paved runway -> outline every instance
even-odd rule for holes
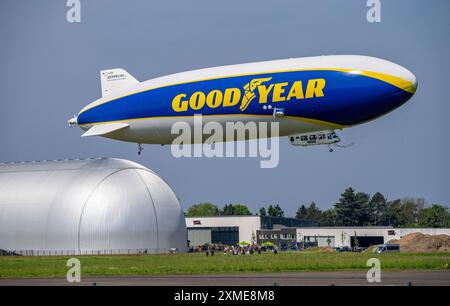
[[[339,285],[343,286],[350,285],[373,285],[369,283],[366,278],[366,272],[302,272],[280,273],[251,273],[229,274],[199,275],[178,275],[156,276],[133,276],[129,277],[125,276],[113,277],[92,277],[82,278],[82,282],[76,285],[81,285],[90,286],[94,285],[101,286],[116,286],[118,285],[129,286],[137,285],[142,286],[198,286],[263,286],[282,285],[299,286],[318,285],[322,286]],[[427,285],[432,286],[439,285],[450,286],[450,270],[441,270],[437,271],[413,271],[391,272],[382,272],[381,277],[381,283],[375,285],[391,285],[404,286],[409,284],[413,285]],[[0,279],[0,286],[21,286],[26,285],[49,286],[74,285],[69,283],[64,279],[60,278],[43,279],[39,278],[33,279]]]

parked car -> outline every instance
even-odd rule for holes
[[[374,253],[378,253],[393,252],[400,252],[400,245],[398,244],[381,244],[374,249]]]
[[[290,246],[290,250],[295,251],[296,251],[300,250],[299,246],[297,244],[293,244]]]
[[[288,249],[288,245],[286,244],[281,244],[280,247],[280,251],[287,251]]]
[[[356,252],[357,252],[361,253],[366,251],[367,249],[367,247],[355,247],[353,251]]]
[[[336,252],[352,252],[352,248],[348,246],[343,246],[345,247],[338,247],[336,248]]]

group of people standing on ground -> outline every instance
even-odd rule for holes
[[[256,251],[259,255],[263,251],[265,251],[269,249],[256,245],[252,245],[250,246],[242,246],[234,247],[236,246],[225,247],[223,253],[224,251],[224,255],[240,255],[238,254],[247,255],[253,255]],[[278,254],[276,253],[278,252],[276,247],[270,249],[274,254]]]

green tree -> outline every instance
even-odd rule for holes
[[[358,240],[356,231],[354,231],[354,245],[357,249],[359,246],[359,240]]]
[[[223,208],[222,212],[221,210],[221,215],[232,215],[236,214],[234,212],[234,208],[232,204],[226,204]]]
[[[400,213],[402,204],[400,199],[396,199],[396,200],[387,202],[387,206],[386,213],[383,214],[380,219],[380,222],[377,223],[377,225],[387,225],[397,227],[401,226],[401,222]]]
[[[234,215],[250,215],[252,214],[250,210],[249,210],[247,206],[240,204],[226,204],[221,212],[221,215],[225,215],[229,216]]]
[[[337,210],[336,208],[333,208],[323,211],[321,219],[318,225],[321,226],[337,226],[338,224],[338,217]]]
[[[234,215],[252,215],[252,214],[248,207],[244,205],[240,204],[234,204],[233,207],[234,211]]]
[[[380,192],[376,192],[369,201],[367,205],[367,225],[374,225],[376,226],[387,225],[387,221],[388,207],[387,200]]]
[[[307,208],[305,205],[301,205],[298,209],[296,213],[295,218],[300,219],[304,219],[316,221],[317,224],[319,224],[322,218],[322,211],[316,206],[315,202],[312,202]]]
[[[425,207],[425,200],[422,198],[407,198],[402,198],[401,202],[400,217],[399,215],[400,221],[400,225],[406,227],[414,227],[418,225],[418,217],[420,213]]]
[[[448,208],[434,203],[431,207],[425,208],[419,212],[418,217],[418,225],[424,227],[434,227],[432,228],[446,227],[450,226],[449,222],[449,212]]]
[[[306,206],[302,204],[298,209],[295,216],[296,219],[306,219],[307,210]]]
[[[273,216],[275,215],[275,211],[274,207],[270,204],[267,210],[267,212],[269,216]]]
[[[269,205],[268,210],[268,215],[271,216],[278,217],[282,217],[284,216],[284,212],[281,207],[277,204],[275,205]]]
[[[316,206],[315,202],[312,202],[309,206],[306,211],[306,219],[313,220],[317,222],[317,223],[320,222],[320,221],[322,217],[322,211]]]
[[[186,216],[191,217],[213,216],[215,216],[219,215],[219,210],[217,206],[211,203],[198,203],[200,204],[195,204],[190,207],[187,211]]]
[[[360,212],[361,208],[359,204],[361,204],[357,200],[354,189],[349,187],[342,193],[338,203],[335,203],[334,207],[336,208],[337,214],[338,224],[342,226],[354,226],[358,224],[358,216]]]
[[[355,206],[356,212],[355,210],[356,225],[361,226],[367,225],[369,218],[369,213],[368,211],[370,195],[366,193],[362,192],[359,192],[355,194],[356,207]]]
[[[338,203],[337,202],[334,206],[337,212],[337,221],[338,225],[347,226],[361,226],[367,223],[368,215],[368,204],[370,197],[368,194],[361,192],[355,193],[355,191],[351,186],[342,193]]]
[[[262,216],[266,216],[266,209],[263,207],[262,206],[259,210],[259,215]]]
[[[256,241],[256,235],[254,231],[252,231],[251,238],[251,243],[252,245],[256,244],[257,239]]]

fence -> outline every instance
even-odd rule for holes
[[[0,256],[78,256],[111,255],[139,255],[160,254],[177,253],[179,250],[175,248],[161,248],[157,249],[122,249],[100,250],[0,250]]]

